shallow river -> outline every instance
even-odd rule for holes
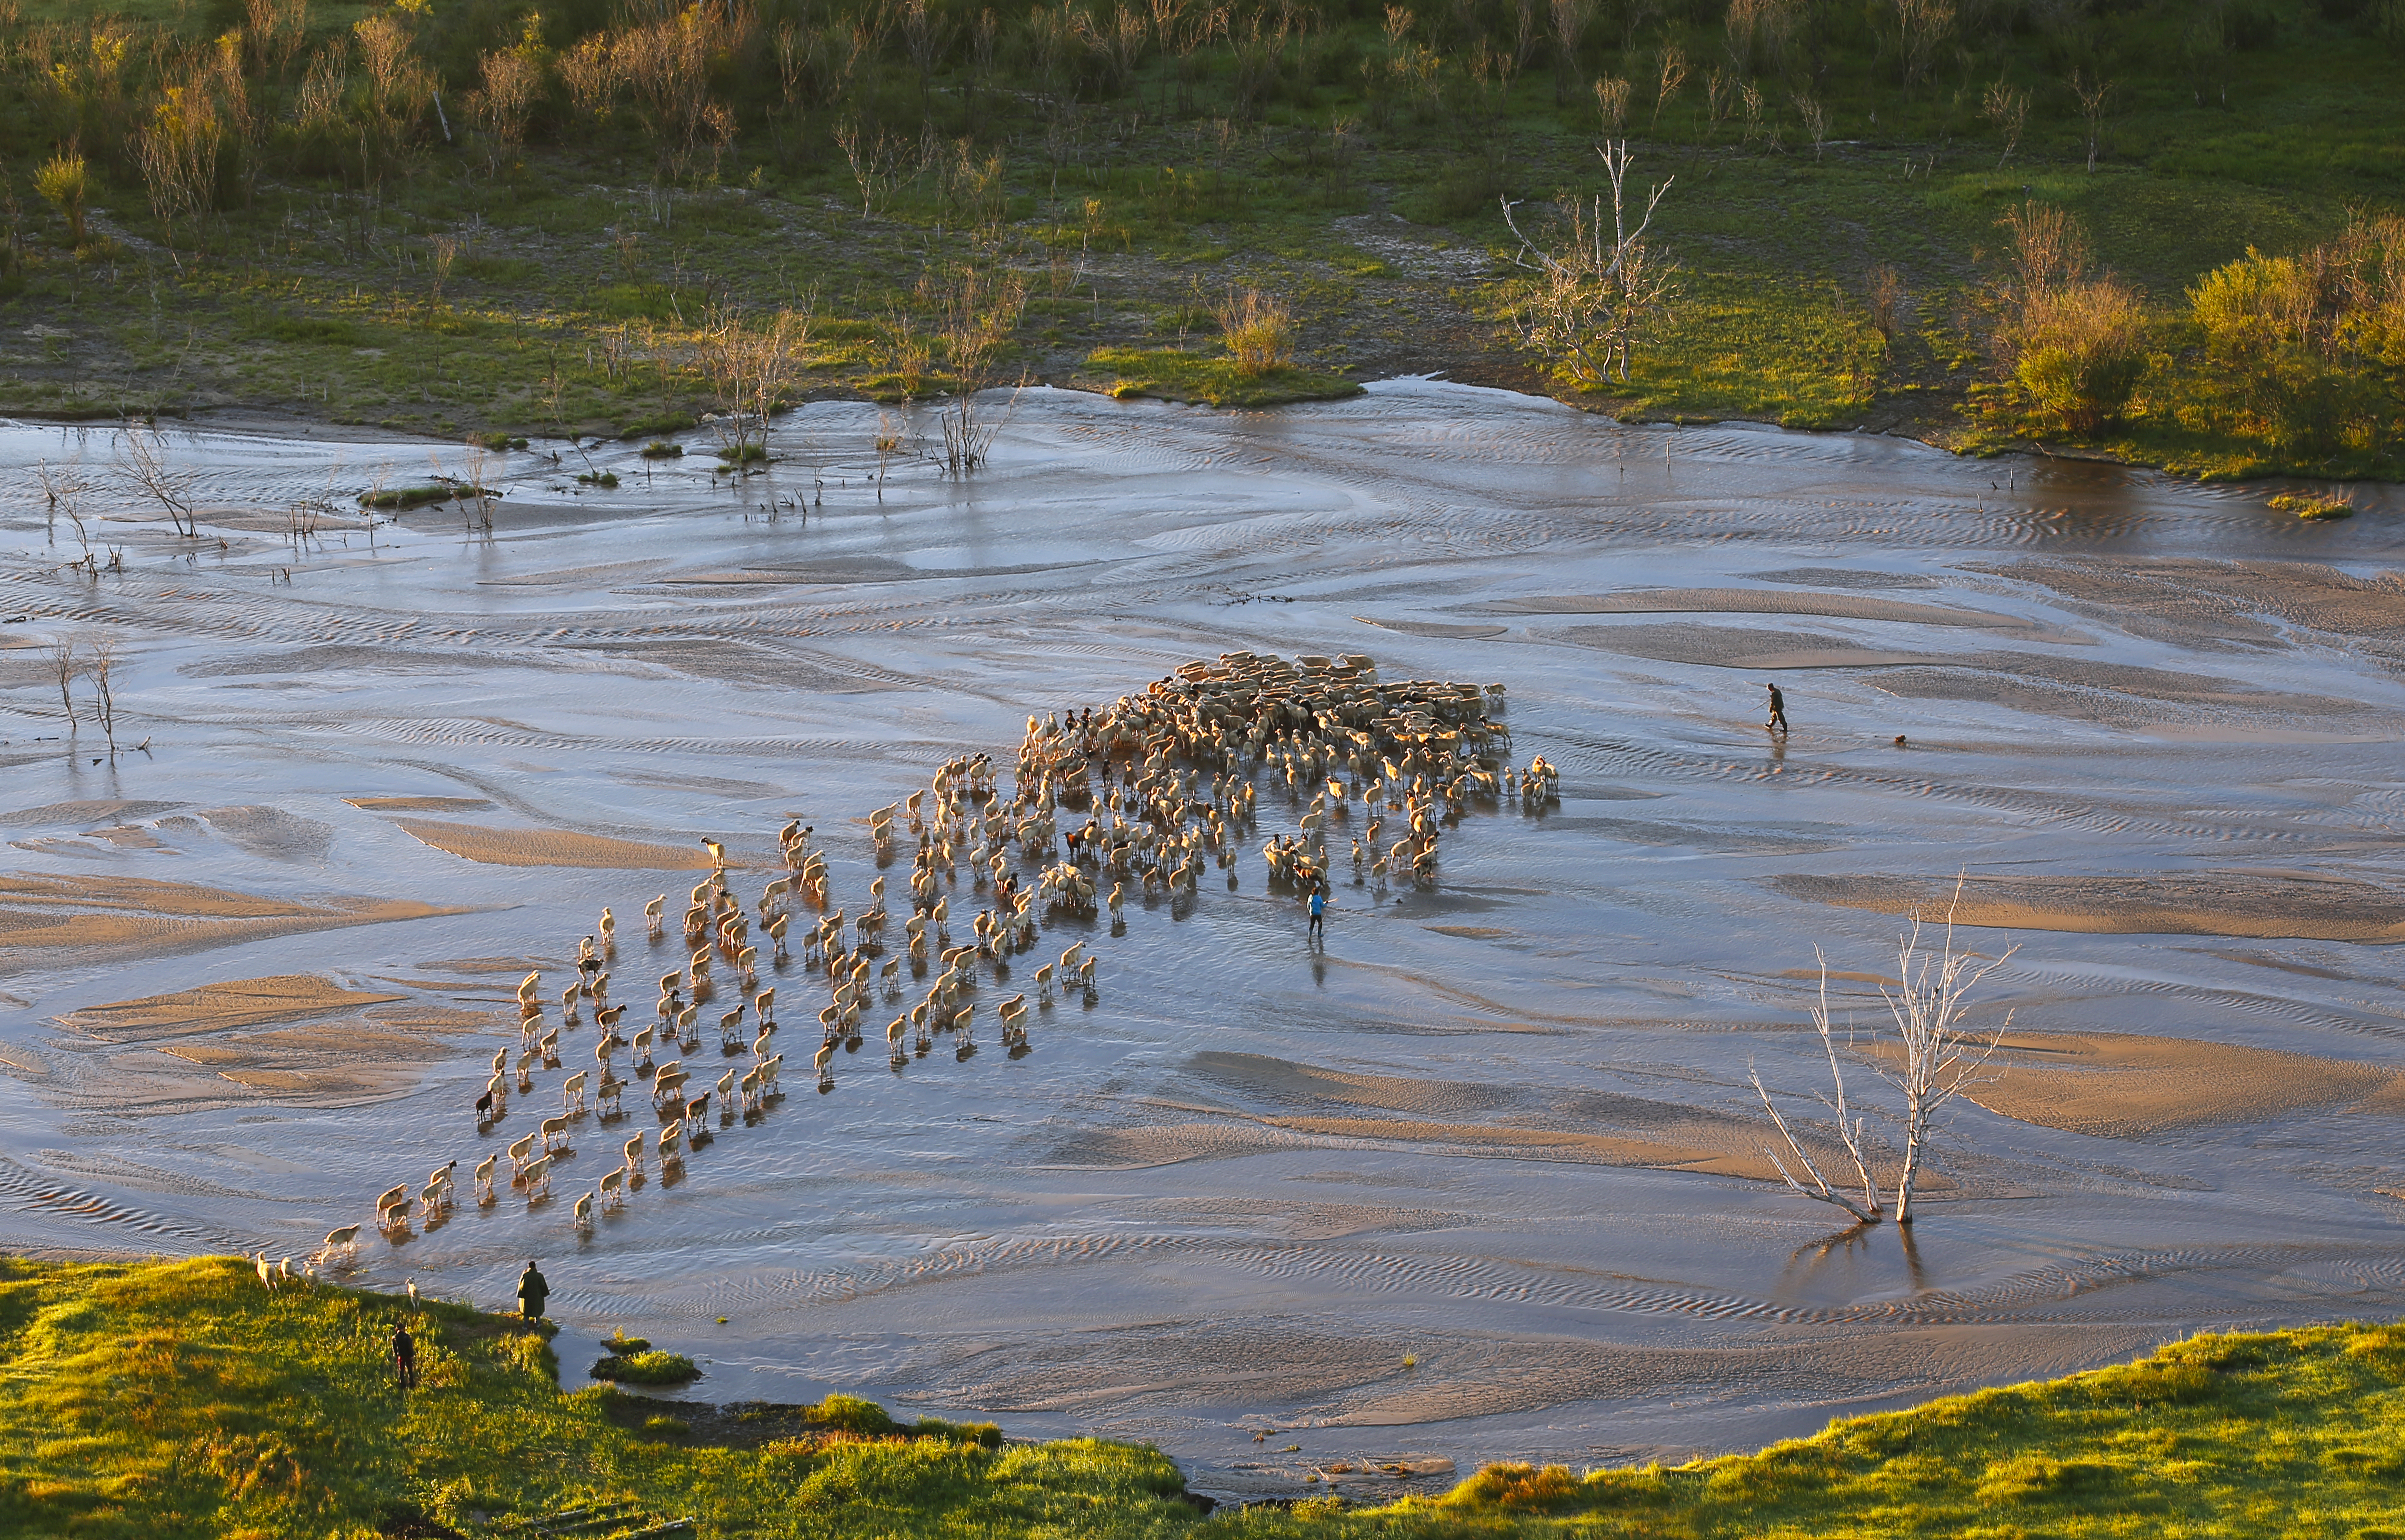
[[[1384,676],[1504,683],[1516,751],[1563,767],[1558,806],[1477,808],[1448,833],[1432,887],[1340,886],[1320,953],[1254,854],[1179,903],[1130,904],[1124,927],[1059,922],[989,1001],[1081,934],[1100,958],[1098,992],[1036,1013],[1030,1055],[939,1053],[892,1071],[871,1038],[820,1095],[807,1064],[821,995],[788,969],[785,1097],[578,1234],[569,1211],[638,1124],[578,1123],[548,1203],[511,1194],[401,1239],[364,1239],[351,1277],[503,1306],[526,1259],[542,1260],[571,1379],[614,1326],[704,1361],[696,1398],[809,1400],[836,1388],[1038,1435],[1086,1430],[1160,1442],[1212,1492],[1289,1492],[1333,1463],[1546,1456],[1580,1464],[1753,1445],[1851,1412],[2115,1360],[2193,1329],[2396,1312],[2404,1295],[2405,1006],[2387,949],[2405,937],[2405,589],[2395,492],[2346,523],[2305,525],[2237,490],[2071,461],[1962,461],[1906,441],[1743,428],[1632,428],[1498,392],[1400,381],[1343,404],[1246,414],[1034,391],[1018,400],[989,471],[957,483],[904,452],[878,475],[875,408],[818,404],[780,421],[775,466],[729,486],[699,433],[682,461],[634,451],[535,453],[492,455],[329,428],[168,431],[203,536],[183,539],[134,484],[111,429],[0,425],[0,838],[1,1244],[16,1251],[306,1253],[386,1188],[530,1133],[589,1052],[591,1017],[489,1133],[471,1113],[527,967],[560,972],[610,904],[630,1029],[680,948],[643,938],[641,904],[697,882],[715,836],[754,898],[788,818],[811,824],[855,913],[875,869],[864,818],[963,751],[1010,756],[1029,713],[1105,703],[1222,650],[1374,656]],[[1801,1117],[1827,1075],[1806,1015],[1824,953],[1840,1023],[1875,1022],[1907,911],[1941,914],[1961,875],[1960,945],[2000,955],[1976,1019],[2008,1031],[1988,1076],[1950,1110],[1910,1246],[1778,1187],[1752,1070]],[[364,527],[355,496],[441,472],[500,486],[489,531],[447,505]],[[69,734],[50,643],[113,643],[114,763],[84,671]],[[1301,811],[1264,777],[1257,846]],[[1793,734],[1763,731],[1765,681],[1784,688]],[[342,512],[297,534],[293,503],[330,497]]]

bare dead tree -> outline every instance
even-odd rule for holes
[[[1938,1115],[1950,1102],[1988,1078],[1982,1072],[2011,1025],[2011,1013],[1990,1032],[1974,1032],[1967,1025],[1971,994],[2019,949],[2016,945],[1990,959],[1954,947],[1952,931],[1963,883],[1959,877],[1941,943],[1933,950],[1924,945],[1919,914],[1899,942],[1897,983],[1880,989],[1894,1034],[1874,1033],[1866,1045],[1878,1060],[1892,1065],[1876,1072],[1900,1098],[1901,1108],[1889,1114],[1899,1133],[1903,1151],[1893,1185],[1893,1218],[1900,1226],[1913,1223],[1912,1202]],[[1821,1170],[1802,1137],[1779,1111],[1756,1072],[1750,1077],[1786,1148],[1764,1147],[1791,1191],[1842,1208],[1864,1224],[1882,1216],[1878,1186],[1871,1170],[1869,1122],[1849,1103],[1827,1001],[1829,970],[1821,956],[1820,995],[1810,1013],[1827,1060],[1833,1090],[1815,1097],[1832,1114],[1837,1140],[1853,1166],[1861,1200]]]
[[[1601,194],[1588,203],[1568,198],[1557,204],[1559,232],[1550,249],[1530,237],[1517,223],[1514,202],[1502,200],[1503,217],[1522,246],[1513,260],[1538,276],[1515,315],[1526,346],[1565,367],[1579,383],[1591,386],[1628,378],[1629,355],[1656,318],[1667,312],[1677,296],[1676,265],[1645,240],[1653,216],[1676,177],[1649,188],[1643,213],[1631,230],[1624,181],[1633,159],[1625,140],[1598,146],[1610,189],[1610,231],[1605,230]]]
[[[1683,51],[1675,44],[1666,44],[1659,52],[1656,98],[1649,126],[1658,126],[1659,115],[1687,78],[1688,67]]]
[[[1866,308],[1872,327],[1880,334],[1883,347],[1892,350],[1903,308],[1906,301],[1906,291],[1901,274],[1889,263],[1877,263],[1865,274],[1864,288]]]
[[[2000,79],[1990,84],[1984,94],[1981,110],[1983,118],[1996,126],[2004,141],[1998,165],[2001,170],[2016,150],[2025,126],[2030,105],[2029,93]]]
[[[1893,0],[1905,87],[1907,91],[1931,77],[1940,46],[1953,30],[1957,13],[1951,0]]]
[[[1965,1026],[1970,993],[2018,950],[2017,945],[1990,959],[1954,947],[1953,925],[1962,886],[1960,878],[1949,904],[1944,939],[1934,955],[1922,947],[1919,915],[1899,943],[1898,988],[1882,990],[1897,1032],[1900,1065],[1883,1076],[1903,1097],[1904,1155],[1895,1188],[1895,1221],[1900,1226],[1912,1224],[1911,1204],[1920,1166],[1936,1113],[1984,1077],[1980,1074],[2010,1027],[2010,1012],[1990,1035],[1975,1034]]]
[[[90,646],[91,660],[90,672],[95,685],[95,714],[106,739],[110,760],[113,763],[118,751],[114,733],[115,712],[111,674],[117,656],[117,645],[114,638],[103,635],[91,639]]]
[[[197,524],[190,492],[193,476],[170,469],[162,437],[154,427],[146,431],[139,422],[128,421],[120,441],[123,452],[120,459],[137,490],[158,502],[167,513],[177,533],[197,539]]]
[[[1826,959],[1815,948],[1821,970],[1819,996],[1809,1014],[1822,1043],[1832,1082],[1832,1093],[1815,1097],[1832,1114],[1836,1134],[1852,1165],[1861,1194],[1860,1203],[1823,1174],[1805,1143],[1779,1110],[1758,1074],[1750,1069],[1750,1079],[1786,1146],[1786,1155],[1768,1145],[1764,1148],[1790,1189],[1800,1195],[1842,1208],[1862,1224],[1878,1223],[1882,1211],[1867,1153],[1869,1139],[1867,1119],[1850,1108],[1828,1007],[1828,970]],[[1809,1185],[1795,1173],[1798,1169],[1809,1179]]]
[[[1598,113],[1607,137],[1622,133],[1624,129],[1632,90],[1629,80],[1617,77],[1597,78],[1593,84]]]
[[[71,685],[81,670],[75,641],[72,637],[62,637],[52,641],[45,650],[45,657],[55,675],[61,693],[63,707],[72,735],[77,720],[72,699]]]
[[[854,120],[848,119],[838,121],[833,133],[862,197],[862,219],[871,218],[879,203],[888,202],[903,182],[901,144],[881,130],[872,134]]]
[[[734,313],[722,314],[706,335],[701,359],[722,413],[719,426],[722,439],[731,431],[730,457],[738,463],[765,455],[771,415],[782,398],[809,337],[813,317],[808,301],[802,310],[781,310],[763,323],[752,324]]]
[[[91,484],[70,470],[50,467],[46,460],[37,461],[37,478],[45,497],[47,517],[54,529],[55,515],[63,511],[75,528],[82,554],[77,564],[96,574],[97,570],[87,526],[80,511],[80,498],[91,489]]]
[[[941,461],[948,474],[958,479],[981,468],[1004,419],[989,415],[979,395],[996,385],[996,368],[1016,329],[1027,300],[1027,280],[994,259],[973,259],[945,273],[932,275],[921,288],[935,307],[952,389],[938,417],[943,443]]]
[[[2093,174],[2101,149],[2102,127],[2105,106],[2114,83],[2083,68],[2074,68],[2070,80],[2071,87],[2079,103],[2085,126],[2087,171]]]
[[[1808,91],[1799,90],[1790,93],[1814,151],[1816,161],[1821,159],[1828,137],[1829,119],[1825,105]]]

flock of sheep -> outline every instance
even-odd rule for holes
[[[499,1050],[474,1110],[480,1134],[507,1118],[511,1095],[531,1096],[539,1071],[561,1068],[561,1034],[594,1017],[594,1066],[564,1076],[557,1113],[473,1168],[475,1202],[498,1202],[505,1155],[509,1188],[541,1204],[578,1121],[623,1117],[625,1092],[639,1081],[660,1126],[622,1142],[620,1163],[572,1202],[573,1224],[589,1227],[595,1209],[615,1210],[655,1163],[665,1178],[718,1127],[757,1119],[780,1096],[776,983],[762,988],[753,919],[777,968],[797,960],[827,987],[814,1066],[821,1092],[833,1089],[837,1047],[859,1048],[864,1012],[905,999],[904,970],[928,987],[886,1027],[890,1066],[898,1071],[947,1033],[960,1060],[973,1056],[979,970],[1006,978],[1008,957],[1035,945],[1040,918],[1056,913],[1090,918],[1105,906],[1117,934],[1131,884],[1146,898],[1194,892],[1208,863],[1233,868],[1265,768],[1302,810],[1299,834],[1271,839],[1264,850],[1273,889],[1304,889],[1329,881],[1328,833],[1360,801],[1364,823],[1350,856],[1363,880],[1429,880],[1442,824],[1474,800],[1554,798],[1556,774],[1540,755],[1522,773],[1503,763],[1502,687],[1420,679],[1382,685],[1368,657],[1276,659],[1237,651],[1190,665],[1104,710],[1029,719],[1007,798],[987,755],[951,759],[926,787],[868,817],[876,865],[886,867],[915,839],[900,945],[887,946],[886,877],[875,876],[858,916],[832,907],[828,864],[797,819],[778,835],[785,875],[767,884],[752,912],[734,895],[722,845],[706,839],[713,869],[691,892],[680,924],[687,960],[661,976],[652,1023],[623,1034],[626,1005],[609,1002],[616,919],[605,907],[595,934],[582,939],[552,1026],[539,970],[519,986],[519,1045]],[[396,1238],[453,1211],[456,1159],[417,1185],[398,1183],[376,1199],[376,1228]],[[1093,1002],[1097,964],[1081,941],[1033,973],[1039,1008],[1075,992]],[[729,1006],[717,1015],[723,1056],[746,1056],[701,1086],[682,1057],[701,1048],[703,1012],[720,998],[722,968]],[[1014,1057],[1030,1051],[1027,995],[1020,992],[993,1007],[1000,1040]],[[950,897],[981,899],[967,945],[952,945]],[[666,945],[667,894],[643,906],[649,943]],[[354,1253],[360,1225],[329,1233],[319,1260]]]

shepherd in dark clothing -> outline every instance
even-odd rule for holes
[[[1785,734],[1789,729],[1784,706],[1783,693],[1774,682],[1766,686],[1768,693],[1769,717],[1765,724],[1766,730]]]
[[[549,1293],[547,1281],[538,1269],[535,1262],[529,1261],[518,1282],[517,1295],[520,1302],[522,1315],[527,1320],[538,1321],[543,1318],[545,1301]]]
[[[415,1341],[404,1323],[397,1323],[393,1333],[391,1344],[398,1382],[404,1391],[415,1388]]]

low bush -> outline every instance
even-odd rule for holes
[[[626,1354],[612,1354],[597,1361],[589,1372],[592,1379],[615,1382],[650,1385],[681,1384],[701,1377],[701,1370],[685,1355],[655,1351],[648,1351]]]
[[[485,497],[499,497],[503,495],[498,490],[459,483],[432,483],[398,488],[389,488],[361,494],[358,500],[361,507],[389,510],[403,510],[448,501]]]
[[[1000,1449],[1004,1436],[998,1424],[992,1422],[960,1423],[937,1417],[928,1416],[918,1420],[911,1430],[920,1438],[935,1438],[976,1444],[990,1449]]]
[[[884,1437],[899,1432],[899,1427],[882,1407],[871,1401],[841,1393],[835,1393],[828,1396],[809,1412],[809,1421],[832,1430],[865,1437]]]

